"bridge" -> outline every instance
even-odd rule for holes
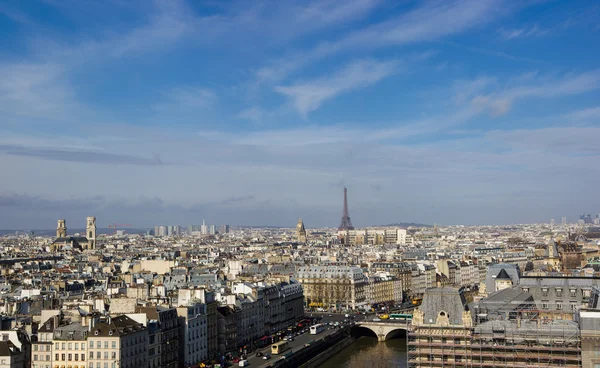
[[[374,333],[377,337],[379,342],[383,342],[397,334],[410,331],[410,325],[405,322],[389,320],[385,322],[381,321],[381,322],[364,321],[358,322],[352,327],[353,330],[357,328],[362,328],[367,329]]]

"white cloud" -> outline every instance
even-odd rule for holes
[[[498,32],[503,39],[508,40],[519,38],[534,37],[538,37],[546,35],[549,31],[539,27],[536,25],[533,26],[515,29],[499,29]]]
[[[217,100],[217,96],[212,90],[204,88],[188,87],[177,87],[163,93],[165,100],[166,105],[176,107],[207,108],[213,106]]]
[[[495,1],[487,0],[461,0],[459,1],[447,1],[427,2],[423,5],[405,14],[347,34],[336,41],[324,42],[309,50],[278,61],[257,71],[257,78],[264,81],[276,81],[282,79],[295,70],[328,56],[342,52],[353,50],[360,50],[364,51],[384,47],[409,44],[418,42],[435,40],[447,36],[457,34],[474,27],[486,23],[508,11],[510,7]]]
[[[394,60],[381,62],[373,60],[361,60],[351,63],[331,77],[327,77],[305,82],[301,82],[288,86],[276,86],[276,91],[287,96],[291,99],[294,106],[301,114],[306,114],[317,109],[326,101],[333,98],[342,93],[371,85],[396,72],[400,62]]]

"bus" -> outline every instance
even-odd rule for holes
[[[271,352],[273,355],[277,355],[282,353],[288,349],[289,349],[289,345],[287,341],[281,341],[276,343],[271,346]]]
[[[389,318],[395,320],[400,320],[408,322],[411,322],[412,320],[412,314],[391,314],[390,313]]]
[[[317,324],[310,327],[310,334],[312,335],[316,335],[324,331],[324,325],[321,324]]]

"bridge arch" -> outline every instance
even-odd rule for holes
[[[380,342],[397,337],[404,336],[405,338],[407,331],[407,326],[403,326],[395,324],[389,323],[361,323],[352,327],[351,331],[352,337],[366,336],[370,336],[377,337]]]

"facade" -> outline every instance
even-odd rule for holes
[[[143,325],[124,315],[113,317],[101,322],[94,323],[89,332],[88,337],[88,367],[105,368],[137,368],[147,366],[148,350],[148,330]]]
[[[67,246],[75,249],[86,250],[92,250],[96,249],[96,218],[92,216],[86,218],[86,236],[68,236],[67,233],[66,220],[62,219],[58,221],[56,233],[56,238],[51,245],[51,250],[54,252],[60,252]]]
[[[11,342],[9,341],[0,341],[0,368],[21,368],[25,367],[24,360],[25,360],[24,353]]]
[[[163,368],[175,368],[178,366],[179,348],[179,317],[176,309],[159,306],[153,306],[151,307],[141,307],[136,309],[136,313],[143,313],[147,315],[149,334],[149,340],[151,345],[157,344],[149,349],[149,356],[156,355],[160,357],[159,362],[159,366]]]
[[[405,245],[407,242],[407,233],[406,229],[396,228],[368,228],[364,229],[338,230],[338,238],[343,239],[345,244],[351,245],[364,244],[378,245],[387,244]]]
[[[54,366],[66,366],[81,365],[86,366],[88,326],[82,326],[81,323],[73,323],[62,326],[56,327],[53,333],[53,351],[54,357],[53,362]],[[43,353],[38,352],[38,360]]]
[[[550,367],[555,366],[580,368],[581,350],[578,325],[571,321],[554,321],[542,324],[540,320],[521,319],[517,314],[515,320],[497,320],[474,324],[473,317],[461,289],[441,288],[427,290],[424,296],[423,305],[413,313],[413,328],[409,333],[408,350],[408,367],[462,366],[473,367]]]
[[[207,309],[206,304],[197,302],[187,306],[177,307],[177,313],[179,317],[179,358],[179,367],[187,367],[198,364],[208,359],[208,332]]]
[[[591,299],[592,291],[595,286],[600,286],[600,278],[595,277],[558,276],[522,276],[519,287],[522,291],[530,293],[533,296],[542,319],[550,320],[559,319],[566,320],[573,320],[577,308],[582,305],[587,305]]]
[[[301,243],[306,243],[307,239],[307,235],[306,232],[302,219],[300,218],[297,224],[296,231],[296,237],[298,242]]]
[[[584,309],[579,312],[579,323],[581,339],[581,368],[600,368],[600,310]]]
[[[367,281],[362,271],[359,267],[351,266],[303,266],[296,270],[297,280],[303,285],[305,302],[306,306],[313,307],[321,307],[329,309],[356,309],[367,304],[365,296],[365,288]]]

